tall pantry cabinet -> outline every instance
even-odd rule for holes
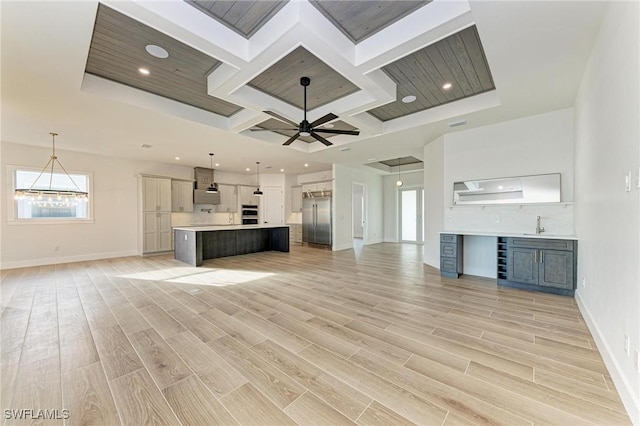
[[[140,177],[141,204],[140,208],[141,212],[141,233],[139,243],[139,249],[142,254],[147,254],[170,251],[172,250],[172,235],[171,218],[172,204],[171,179],[162,177],[144,176]]]

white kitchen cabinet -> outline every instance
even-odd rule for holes
[[[167,178],[147,177],[142,177],[142,186],[143,208],[144,211],[171,211],[171,179]]]
[[[239,186],[240,198],[240,205],[260,205],[260,197],[254,195],[253,192],[257,189],[254,187],[241,185]]]
[[[140,183],[140,191],[141,203],[140,201],[141,226],[139,238],[141,254],[170,251],[172,248],[172,233],[171,222],[172,200],[172,183],[170,178],[143,176]]]
[[[291,188],[291,212],[301,212],[302,210],[302,187],[300,186],[295,186]]]
[[[171,185],[172,212],[193,212],[193,181],[188,181],[172,180]]]
[[[324,182],[319,182],[303,184],[302,187],[302,191],[303,193],[307,192],[324,191],[332,191],[333,181],[322,181]]]
[[[237,185],[222,184],[218,184],[218,188],[220,195],[220,204],[216,208],[216,212],[229,213],[233,213],[237,212],[238,204],[237,189]]]
[[[171,212],[144,212],[143,229],[143,252],[148,253],[170,251],[172,248],[172,237],[171,216]]]

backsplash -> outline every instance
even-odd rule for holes
[[[205,206],[195,205],[193,213],[172,213],[172,226],[207,225],[217,225],[240,224],[242,223],[240,216],[236,213],[215,213],[213,208],[210,214],[206,211],[201,211],[201,209],[207,209],[212,206]]]
[[[544,234],[559,235],[574,235],[573,212],[573,203],[560,203],[558,204],[525,204],[503,205],[453,206],[445,207],[444,214],[444,231],[492,232],[501,233],[535,233],[537,216],[541,216],[541,226],[545,228]]]

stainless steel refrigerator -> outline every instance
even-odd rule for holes
[[[332,236],[331,223],[332,225],[331,213],[332,205],[331,196],[327,196],[326,192],[318,193],[317,197],[314,193],[305,193],[302,202],[302,222],[303,220],[302,232],[303,242],[317,244],[332,245]]]

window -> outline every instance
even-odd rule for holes
[[[72,221],[91,221],[91,174],[74,172],[67,174],[62,171],[45,172],[41,174],[41,170],[14,167],[10,166],[12,177],[13,187],[10,193],[13,200],[12,218],[11,222],[16,223],[25,222],[32,223],[36,222],[45,223],[60,223]],[[24,195],[16,195],[16,191],[21,189],[27,191]],[[76,196],[78,192],[88,193],[88,196]]]

